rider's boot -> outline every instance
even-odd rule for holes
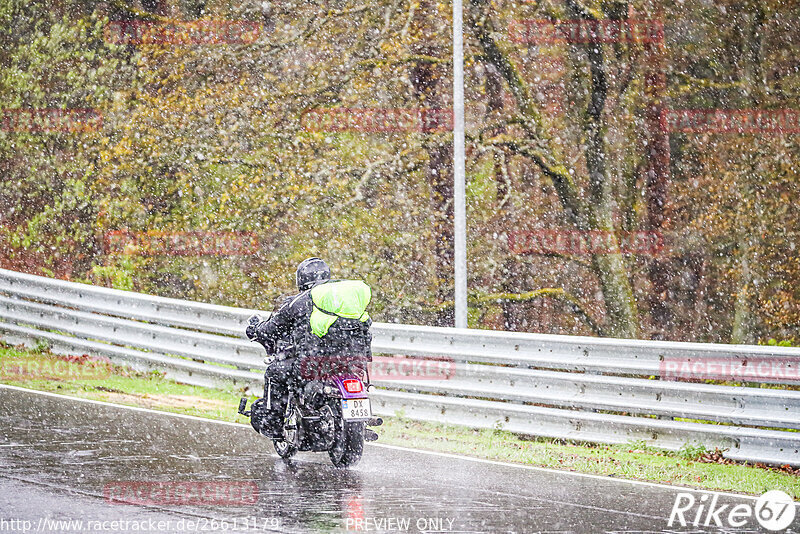
[[[275,413],[273,410],[267,413],[264,421],[262,434],[272,439],[284,439],[283,424],[283,419],[280,413]]]
[[[251,425],[256,431],[265,436],[272,439],[283,439],[283,423],[281,414],[267,408],[267,404],[266,399],[262,398],[253,403],[250,410]]]

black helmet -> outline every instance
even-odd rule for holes
[[[320,258],[313,257],[305,260],[298,265],[296,273],[296,281],[298,290],[305,291],[315,286],[318,282],[330,280],[330,269],[326,263]]]

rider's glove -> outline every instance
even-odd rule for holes
[[[255,339],[257,335],[257,326],[261,323],[261,318],[257,315],[253,315],[249,320],[249,324],[246,329],[246,333],[247,337],[251,340]]]

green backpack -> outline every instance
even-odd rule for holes
[[[346,280],[340,281],[333,281],[315,286],[310,292],[313,308],[310,319],[311,330],[317,337],[321,338],[327,334],[329,329],[339,318],[357,320],[365,322],[370,319],[366,309],[371,299],[371,289],[364,281]]]

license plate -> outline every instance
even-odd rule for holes
[[[342,400],[342,408],[343,418],[346,420],[353,419],[370,418],[372,415],[371,411],[370,400],[365,398],[366,399],[346,399]]]

